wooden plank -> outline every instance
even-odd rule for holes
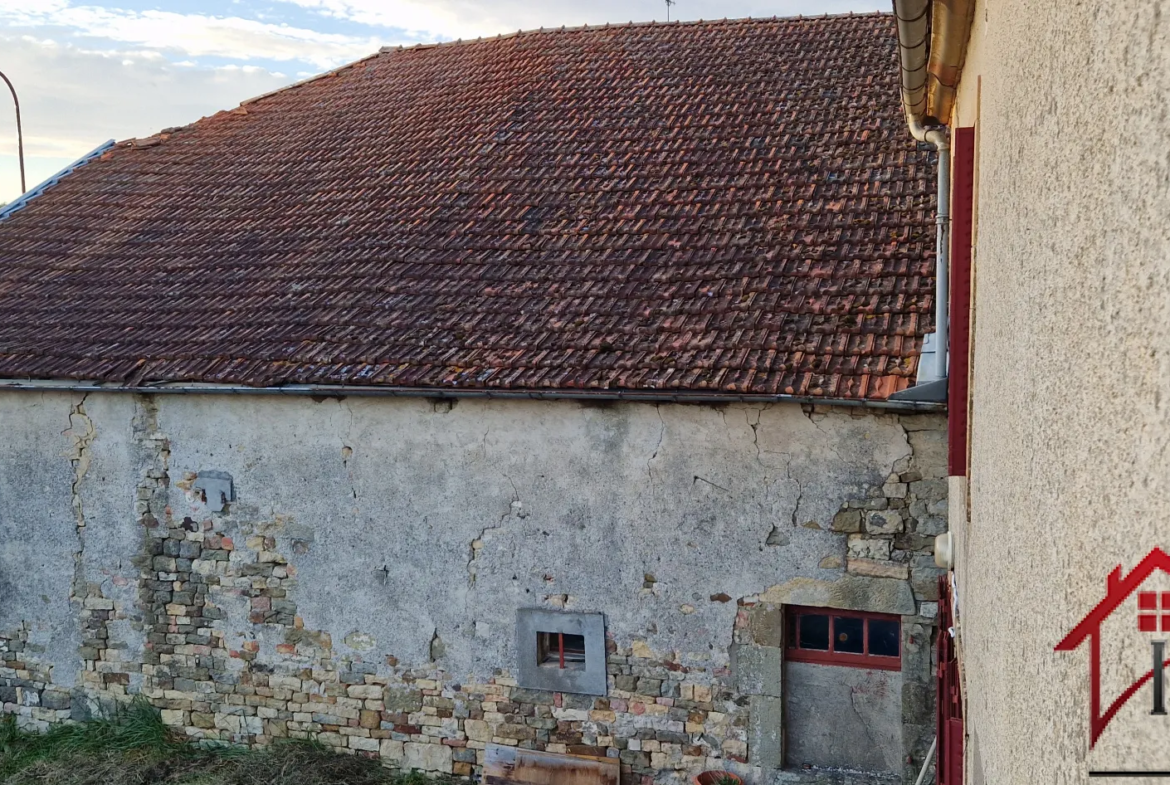
[[[490,744],[485,748],[484,785],[619,785],[620,775],[620,766],[618,758],[605,758],[565,755],[498,745]]]

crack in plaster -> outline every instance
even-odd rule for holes
[[[74,470],[74,476],[71,486],[71,503],[77,527],[81,528],[85,526],[82,500],[80,494],[80,484],[88,471],[91,461],[90,447],[95,437],[95,430],[92,422],[86,413],[84,405],[88,396],[87,392],[76,405],[72,406],[68,417],[69,427],[61,433],[72,441],[71,448],[65,455],[70,461]]]
[[[849,687],[851,707],[866,735],[872,749],[882,749],[882,744],[875,740],[870,730],[869,725],[861,714],[857,706],[856,697],[858,691],[856,687]]]
[[[661,413],[660,404],[654,403],[655,410],[660,422],[660,427],[657,442],[651,456],[647,459],[646,464],[647,471],[651,484],[654,480],[652,471],[651,462],[656,459],[663,442],[666,429],[665,423]]]
[[[342,454],[343,468],[346,473],[352,498],[356,502],[359,498],[354,481],[353,474],[348,467],[348,462],[353,453],[352,449],[349,445],[353,443],[352,437],[354,421],[354,415],[351,404],[343,397],[337,400],[339,409],[345,409],[349,416],[348,424],[344,436],[339,437],[342,444]],[[353,510],[353,516],[355,524],[358,516],[358,510],[355,506]]]
[[[75,534],[77,541],[77,548],[73,555],[74,565],[74,573],[70,593],[70,601],[80,602],[85,588],[83,559],[85,547],[85,523],[83,502],[80,492],[80,486],[89,469],[92,459],[91,446],[96,434],[92,421],[86,413],[84,404],[88,397],[86,392],[77,403],[71,406],[68,417],[69,427],[61,433],[71,440],[70,450],[63,455],[70,461],[73,471],[73,478],[71,482],[71,506],[75,519]]]
[[[729,489],[719,485],[698,475],[693,475],[692,488],[697,482],[701,481],[724,492],[731,493]]]
[[[801,410],[810,422],[825,438],[821,443],[825,446],[842,462],[848,464],[849,462],[840,452],[835,444],[835,440],[831,440],[830,434],[822,427],[817,419],[815,419],[816,413],[813,406],[801,405]],[[821,414],[822,420],[825,415]]]
[[[802,484],[799,479],[793,476],[791,469],[791,458],[785,466],[786,475],[788,479],[796,484],[797,488],[797,496],[791,514],[791,524],[794,528],[798,526],[798,515],[803,496],[804,489]]]
[[[760,427],[762,417],[763,409],[749,409],[745,409],[745,419],[752,432],[753,438],[753,445],[755,449],[757,462],[763,466],[762,453],[759,443],[759,435],[758,431]],[[753,410],[756,414],[756,420],[753,424],[750,419],[750,414]]]
[[[475,587],[477,577],[476,562],[483,547],[485,538],[488,534],[503,530],[505,521],[512,515],[523,518],[528,516],[522,512],[522,504],[516,485],[510,476],[505,474],[504,476],[512,487],[512,497],[507,510],[500,515],[497,525],[483,527],[477,537],[472,540],[469,546],[469,556],[465,568],[468,574],[468,588]]]

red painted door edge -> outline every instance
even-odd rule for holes
[[[948,384],[948,473],[951,477],[968,475],[967,452],[970,344],[971,272],[973,231],[975,128],[955,128],[952,144],[952,218],[950,286],[950,350]]]

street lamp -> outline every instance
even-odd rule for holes
[[[26,188],[24,158],[23,149],[23,140],[21,126],[20,109],[19,102],[16,91],[12,83],[4,73],[0,71],[0,77],[7,85],[12,95],[15,107],[16,124],[18,145],[18,156],[21,184],[21,192],[24,193]]]

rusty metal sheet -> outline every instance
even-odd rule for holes
[[[620,775],[619,759],[567,755],[489,744],[485,749],[484,785],[619,785]]]

